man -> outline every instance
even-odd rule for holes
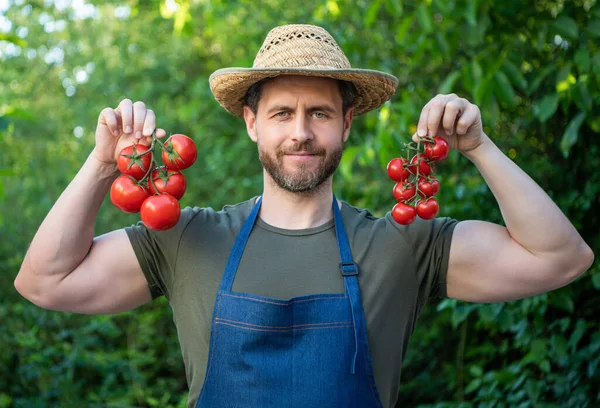
[[[114,159],[122,147],[137,141],[148,144],[155,127],[155,114],[140,102],[122,101],[117,109],[105,108],[99,117],[94,151],[40,226],[14,284],[21,294],[43,308],[82,313],[116,313],[134,308],[164,294],[173,309],[190,388],[189,407],[391,407],[396,403],[401,364],[419,312],[429,296],[443,296],[475,302],[500,302],[538,294],[566,285],[584,272],[593,262],[593,254],[568,220],[544,192],[494,145],[484,132],[478,107],[454,95],[437,95],[422,110],[414,138],[429,134],[443,137],[477,166],[498,201],[507,227],[479,221],[458,221],[442,218],[401,226],[388,215],[380,219],[333,197],[332,178],[350,133],[353,116],[378,108],[393,95],[397,84],[395,77],[377,71],[353,69],[333,38],[323,28],[306,25],[287,25],[270,31],[251,69],[233,68],[216,71],[209,80],[214,96],[225,109],[244,120],[264,168],[263,195],[217,212],[209,208],[186,208],[176,227],[164,232],[149,231],[141,224],[93,238],[94,218],[117,173]]]

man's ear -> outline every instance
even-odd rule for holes
[[[344,142],[346,142],[349,136],[352,122],[353,121],[354,107],[350,107],[346,112],[344,119],[343,141]]]
[[[244,119],[246,123],[247,132],[250,138],[255,142],[257,142],[256,121],[256,116],[248,106],[247,105],[243,107],[244,111]]]

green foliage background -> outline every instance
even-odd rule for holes
[[[435,94],[454,92],[478,104],[482,111],[485,130],[504,151],[550,194],[596,252],[599,246],[600,52],[600,7],[595,0],[505,0],[384,0],[362,1],[334,0],[296,3],[280,0],[103,1],[73,9],[67,1],[0,1],[0,407],[183,407],[188,393],[169,305],[161,299],[132,312],[111,316],[85,316],[41,310],[20,297],[12,285],[30,240],[50,207],[76,173],[93,147],[93,134],[99,112],[126,97],[145,101],[157,114],[159,125],[169,132],[191,134],[199,148],[199,162],[186,172],[189,188],[181,204],[220,207],[261,192],[261,167],[242,121],[227,114],[212,97],[207,82],[211,72],[225,66],[250,66],[268,30],[279,24],[304,22],[324,26],[337,40],[354,66],[391,72],[401,80],[397,94],[382,109],[357,118],[336,179],[336,195],[381,216],[393,206],[392,186],[383,169],[413,132],[422,106]],[[600,272],[597,261],[588,273],[569,286],[547,294],[510,303],[482,305],[447,300],[430,302],[421,316],[406,359],[398,406],[443,407],[600,407]],[[455,151],[438,170],[441,180],[441,215],[503,223],[497,205],[476,169]],[[137,222],[137,216],[122,214],[106,200],[97,221],[97,234]]]

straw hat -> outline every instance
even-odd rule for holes
[[[393,96],[398,82],[397,78],[389,74],[373,70],[361,69],[353,69],[344,53],[330,34],[323,28],[311,25],[294,24],[276,27],[269,32],[254,61],[252,68],[226,68],[215,71],[209,78],[210,88],[217,101],[229,112],[239,117],[243,117],[244,98],[249,87],[262,79],[282,75],[295,75],[327,77],[352,82],[356,88],[355,115],[363,114],[379,107]]]

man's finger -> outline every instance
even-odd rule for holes
[[[446,105],[447,101],[446,98],[438,96],[431,101],[431,105],[427,119],[427,134],[431,137],[435,136],[438,130],[439,125],[445,110]]]
[[[147,111],[146,110],[146,106],[142,101],[138,101],[133,104],[133,129],[136,139],[142,139],[142,133],[146,115]]]
[[[442,121],[444,130],[447,135],[452,135],[455,131],[455,125],[457,120],[462,114],[462,113],[466,107],[465,100],[461,99],[454,99],[446,104],[444,113]]]
[[[133,130],[133,114],[132,103],[130,99],[123,99],[116,110],[121,114],[122,120],[122,130],[127,134],[131,134]]]
[[[457,135],[463,135],[467,133],[468,129],[475,123],[479,120],[480,114],[479,108],[473,104],[469,104],[468,108],[464,112],[461,116],[457,123],[456,130]]]
[[[155,114],[152,110],[148,109],[146,112],[146,115],[145,120],[143,126],[143,130],[142,132],[143,136],[151,136],[155,128],[156,124],[156,119]]]
[[[418,136],[423,137],[427,135],[427,120],[429,112],[431,102],[424,106],[421,112],[417,127],[417,132]]]
[[[116,112],[111,108],[107,107],[101,111],[98,122],[101,125],[105,125],[113,135],[118,136],[121,132],[118,126],[118,122]]]

